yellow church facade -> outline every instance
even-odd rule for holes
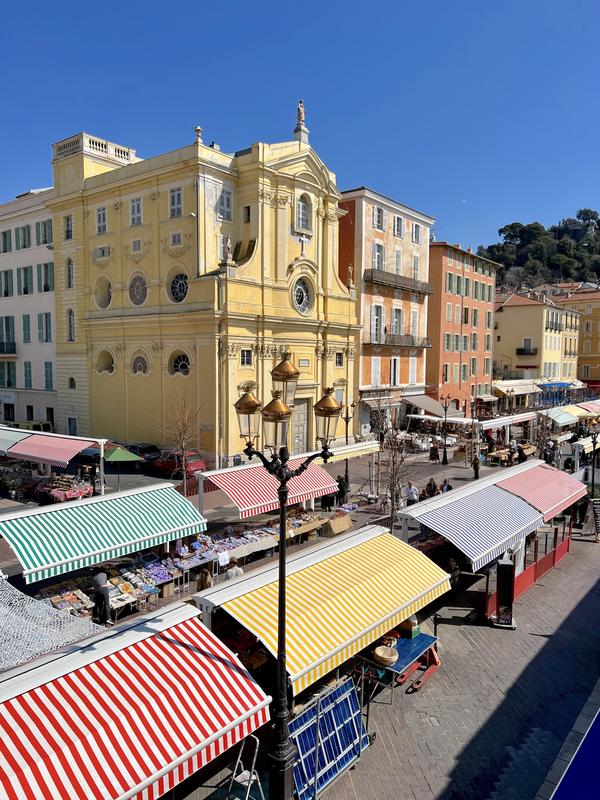
[[[338,277],[339,194],[334,176],[311,149],[301,113],[292,141],[275,144],[257,143],[233,154],[223,153],[216,144],[205,145],[198,127],[192,144],[145,160],[139,159],[133,150],[81,132],[52,146],[55,193],[51,204],[55,234],[57,390],[57,429],[81,435],[90,434],[126,441],[144,441],[169,446],[182,404],[198,415],[197,448],[212,465],[229,465],[244,446],[240,438],[233,404],[249,382],[263,404],[271,399],[270,371],[288,349],[301,373],[289,442],[292,453],[315,448],[313,405],[331,385],[341,403],[355,400],[353,377],[358,331],[353,293]]]

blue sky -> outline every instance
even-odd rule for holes
[[[279,141],[292,137],[297,98],[304,98],[312,145],[338,178],[340,189],[366,185],[436,217],[438,238],[473,245],[497,240],[497,228],[512,221],[540,221],[548,225],[584,206],[600,208],[599,114],[600,60],[600,5],[592,0],[434,0],[428,3],[311,1],[288,3],[267,1],[214,3],[184,1],[171,4],[151,2],[51,4],[35,2],[7,4],[0,29],[0,73],[3,77],[0,135],[0,200],[6,200],[29,187],[51,185],[50,144],[82,129],[136,149],[145,157],[190,143],[196,123],[205,128],[204,141],[217,140],[224,150],[238,150],[258,140]]]

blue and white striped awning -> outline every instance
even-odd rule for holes
[[[0,519],[0,534],[11,546],[22,566],[26,582],[30,583],[76,570],[205,531],[206,521],[189,501],[178,493],[173,486],[164,484],[104,496],[4,515]]]
[[[517,546],[522,539],[543,524],[542,514],[520,498],[512,495],[495,486],[491,485],[469,494],[420,513],[416,504],[416,515],[419,522],[446,538],[467,556],[476,570],[493,561],[508,549]]]

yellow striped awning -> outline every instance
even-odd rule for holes
[[[375,440],[367,440],[365,441],[336,447],[332,450],[332,454],[327,463],[329,464],[345,460],[364,456],[379,452],[380,448],[379,442]],[[294,459],[307,456],[311,453],[294,455]],[[323,463],[322,458],[317,458],[314,463]]]
[[[560,408],[564,411],[578,418],[588,419],[599,415],[586,410],[577,405],[570,405],[566,406]]]
[[[287,583],[287,664],[295,695],[331,671],[449,589],[449,576],[421,552],[383,531],[369,539],[288,575]],[[223,603],[222,607],[246,628],[257,636],[273,655],[277,653],[277,603],[278,581],[274,580]]]

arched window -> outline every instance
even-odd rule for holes
[[[312,231],[312,207],[310,199],[305,193],[297,200],[296,215],[296,225],[297,229],[308,231]]]
[[[147,374],[148,370],[148,363],[146,359],[143,355],[138,355],[133,358],[131,369],[133,374]]]
[[[178,303],[183,301],[187,295],[188,291],[188,276],[184,273],[177,273],[171,278],[168,289],[170,297],[173,301]]]
[[[97,359],[96,367],[98,372],[112,374],[114,371],[114,362],[112,354],[109,351],[105,350],[100,352]]]
[[[69,309],[67,312],[67,341],[71,342],[75,342],[75,318],[73,310]]]
[[[72,377],[71,376],[68,380],[68,388],[71,389],[76,389],[76,382],[74,378]]]
[[[70,289],[74,287],[74,270],[72,258],[68,258],[66,264],[66,288]]]
[[[180,374],[185,376],[189,375],[190,369],[190,361],[188,355],[182,352],[177,352],[171,356],[169,367],[169,371],[171,375],[175,375]]]

